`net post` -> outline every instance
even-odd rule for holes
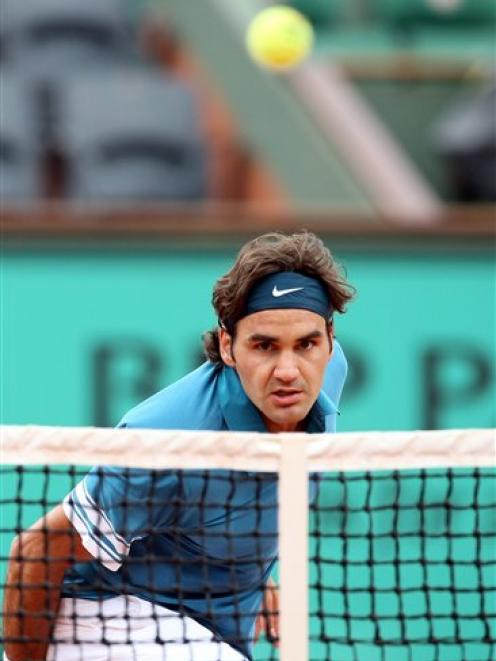
[[[308,661],[308,504],[307,441],[305,435],[291,435],[282,437],[279,479],[279,533],[280,629],[280,656],[282,661]]]

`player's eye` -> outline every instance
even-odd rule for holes
[[[266,352],[270,351],[273,347],[272,343],[268,341],[264,341],[260,342],[255,345],[255,349],[262,352]]]
[[[307,351],[311,349],[316,345],[316,341],[312,339],[308,339],[300,342],[300,347],[303,351]]]

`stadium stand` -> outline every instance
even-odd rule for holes
[[[64,74],[78,67],[96,65],[115,60],[119,61],[130,56],[129,22],[127,18],[125,3],[121,0],[107,0],[103,2],[96,0],[87,0],[83,2],[76,0],[1,0],[0,7],[2,17],[0,35],[5,60],[15,66],[21,67],[25,73],[30,73],[35,77],[51,79],[59,74]]]
[[[459,199],[466,201],[496,200],[496,83],[472,97],[460,99],[440,118],[435,128],[434,139],[440,152],[445,158]]]
[[[206,188],[206,169],[205,150],[199,122],[198,111],[193,94],[183,83],[145,69],[123,69],[66,81],[59,88],[56,99],[56,140],[67,161],[65,195],[70,199],[103,200],[129,199],[142,200],[189,200],[203,198]]]
[[[33,88],[22,79],[3,69],[0,73],[0,198],[11,202],[17,199],[37,198],[43,195],[43,175],[40,136],[38,118],[34,108]]]
[[[90,200],[125,198],[165,200],[196,199],[204,197],[206,189],[206,151],[200,134],[196,100],[184,84],[170,81],[145,63],[137,48],[137,10],[125,0],[89,0],[84,3],[74,0],[0,0],[1,21],[0,40],[2,57],[10,71],[3,96],[8,98],[9,108],[17,103],[19,95],[12,91],[17,77],[31,93],[30,111],[38,129],[37,154],[43,156],[45,191],[49,197],[85,198]],[[23,143],[24,176],[14,174],[14,155],[19,169],[21,156],[19,146],[14,150],[12,139],[2,142],[2,172],[2,197],[39,198],[43,190],[28,173],[40,167],[40,157],[33,158],[30,165],[27,145],[33,131],[27,131]],[[10,121],[16,129],[25,115],[9,111],[5,122],[11,132]],[[125,116],[121,111],[123,102],[127,106]]]
[[[456,23],[471,23],[480,25],[494,18],[495,9],[493,0],[373,0],[372,4],[380,17],[389,22],[410,24],[419,23],[435,23],[439,24]]]
[[[279,164],[260,151],[257,141],[249,133],[240,112],[232,103],[214,57],[211,62],[193,41],[202,38],[177,26],[172,3],[149,0],[29,0],[0,0],[0,58],[35,87],[31,92],[47,154],[42,161],[52,171],[44,174],[47,196],[75,198],[103,195],[105,199],[133,195],[158,200],[191,200],[254,201],[285,207],[287,200],[299,194],[282,177]],[[486,187],[475,195],[460,192],[458,179],[454,180],[451,155],[442,156],[432,143],[432,128],[438,116],[443,116],[462,88],[473,94],[484,81],[494,53],[494,15],[496,4],[491,0],[286,0],[312,19],[317,31],[315,62],[338,66],[428,182],[445,201],[488,200]],[[110,117],[112,100],[97,80],[112,77],[137,79],[140,68],[150,78],[157,77],[149,60],[168,74],[160,79],[167,81],[172,73],[195,93],[184,92],[197,107],[190,133],[199,155],[195,175],[191,166],[186,176],[185,146],[163,149],[153,149],[145,160],[141,142],[139,160],[135,146],[130,163],[131,150],[120,148],[118,156],[104,157],[100,148],[93,152],[94,163],[106,168],[108,193],[103,193],[103,181],[82,184],[83,161],[89,157],[89,144],[85,155],[66,129],[58,125],[73,93],[73,78],[81,79],[83,86],[93,84],[105,97],[93,104]],[[122,186],[110,186],[110,165],[117,170],[117,163],[128,172],[153,170],[148,189],[139,186],[142,176],[125,175]],[[250,113],[264,118],[268,126],[266,89],[252,89]],[[211,41],[229,42],[230,35],[203,30]],[[159,187],[151,182],[167,169],[168,183]],[[284,161],[297,162],[297,149]],[[58,156],[67,155],[69,169],[64,173],[64,161]],[[240,86],[248,84],[240,72],[238,78]],[[294,94],[295,108],[304,102]],[[283,140],[284,154],[290,148]],[[313,195],[315,177],[309,187]],[[137,190],[128,184],[132,178]]]
[[[341,56],[371,55],[376,56],[394,56],[398,51],[416,56],[451,57],[467,61],[475,55],[490,58],[494,51],[494,24],[496,16],[496,6],[492,0],[370,0],[366,2],[351,0],[346,3],[337,0],[327,3],[323,0],[291,0],[291,4],[308,15],[317,29],[317,43],[320,53]]]
[[[321,29],[332,24],[339,19],[342,13],[344,4],[343,0],[292,0],[287,4],[291,4],[295,8],[300,11],[316,26]]]
[[[371,109],[380,119],[440,196],[446,201],[483,202],[493,199],[487,186],[478,181],[470,193],[458,173],[458,165],[454,165],[452,156],[440,151],[433,142],[434,127],[440,118],[450,113],[450,108],[459,96],[470,98],[480,93],[494,68],[495,46],[496,2],[489,0],[350,0],[345,3],[335,0],[327,5],[319,0],[291,0],[292,5],[306,12],[312,19],[316,28],[316,51],[321,63],[338,64]],[[479,157],[487,163],[489,157]]]

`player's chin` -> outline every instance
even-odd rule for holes
[[[271,408],[270,413],[268,410],[268,417],[277,423],[287,425],[298,425],[307,415],[310,408],[302,402],[291,404],[292,405],[282,405],[270,407]]]

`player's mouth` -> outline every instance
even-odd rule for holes
[[[279,406],[290,406],[295,404],[301,401],[304,396],[304,392],[300,390],[292,389],[279,389],[271,392],[270,397],[275,404]]]

